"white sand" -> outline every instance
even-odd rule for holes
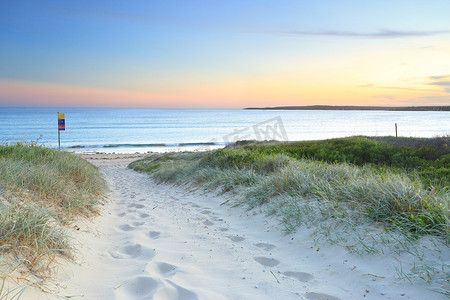
[[[446,297],[429,290],[426,284],[417,279],[413,284],[397,279],[393,258],[374,256],[357,257],[338,246],[317,246],[307,230],[291,235],[283,235],[276,220],[251,212],[221,204],[233,195],[219,196],[212,192],[198,191],[167,185],[157,185],[146,175],[127,169],[127,164],[136,159],[133,155],[87,155],[89,161],[98,166],[106,178],[111,190],[101,215],[90,221],[86,219],[76,224],[80,229],[72,231],[79,247],[75,262],[62,262],[58,267],[55,281],[48,285],[54,294],[44,294],[37,289],[28,288],[21,299],[100,299],[308,299],[312,300],[335,299],[446,299]]]

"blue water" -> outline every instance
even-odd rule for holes
[[[51,147],[58,148],[57,111],[65,113],[66,121],[66,130],[61,132],[61,148],[80,151],[129,152],[164,151],[170,149],[184,149],[188,150],[219,147],[236,140],[247,139],[309,140],[360,135],[378,136],[395,135],[395,123],[398,123],[398,136],[430,137],[450,133],[450,112],[402,112],[380,111],[292,111],[228,110],[176,109],[121,109],[67,108],[63,109],[49,108],[0,108],[0,143],[22,141],[37,141]]]

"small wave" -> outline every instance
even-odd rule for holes
[[[75,150],[80,149],[98,149],[102,148],[107,149],[122,148],[120,149],[129,148],[177,148],[198,147],[221,146],[226,146],[228,143],[218,142],[188,142],[184,143],[141,143],[143,144],[135,143],[127,143],[105,144],[76,145],[66,146],[65,149],[71,149]]]
[[[190,142],[186,143],[161,143],[139,144],[108,144],[103,146],[103,148],[135,148],[154,147],[179,147],[200,146],[217,146],[226,145],[225,143],[205,142]]]
[[[124,148],[124,147],[128,148],[133,147],[131,148],[148,147],[162,147],[167,146],[167,144],[161,143],[154,143],[150,144],[108,144],[103,146],[103,148]]]

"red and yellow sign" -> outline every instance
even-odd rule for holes
[[[58,129],[59,131],[64,130],[65,130],[65,114],[63,113],[58,113]]]

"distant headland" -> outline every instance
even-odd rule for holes
[[[450,111],[450,106],[402,106],[398,107],[380,106],[341,106],[319,105],[313,105],[309,106],[289,106],[267,107],[263,107],[259,108],[255,107],[245,108],[243,109],[252,110],[372,110],[395,111]]]

